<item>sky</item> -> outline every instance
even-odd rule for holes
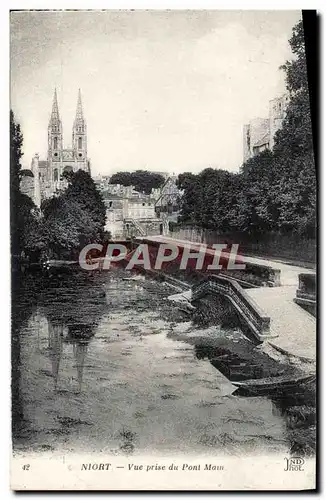
[[[143,169],[173,173],[188,171],[196,173],[208,167],[237,171],[242,163],[243,151],[242,147],[243,125],[256,117],[268,117],[268,100],[285,92],[284,74],[278,67],[292,57],[288,42],[294,25],[301,19],[301,11],[223,11],[215,10],[153,11],[24,11],[11,13],[11,106],[22,129],[24,140],[23,168],[30,168],[32,157],[37,151],[44,160],[47,155],[47,131],[55,86],[63,128],[64,145],[69,148],[79,88],[81,92],[88,133],[88,155],[91,160],[92,175],[113,173],[117,171]]]

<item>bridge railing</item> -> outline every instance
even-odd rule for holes
[[[236,281],[227,278],[211,274],[200,283],[192,288],[192,301],[202,298],[208,294],[222,294],[229,299],[254,335],[260,340],[270,336],[270,320],[251,297],[247,293]]]
[[[299,287],[296,291],[296,296],[294,300],[298,305],[305,306],[312,314],[316,315],[316,274],[300,273],[299,276]]]

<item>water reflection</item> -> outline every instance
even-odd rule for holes
[[[77,373],[78,389],[79,393],[82,389],[83,375],[85,360],[87,354],[89,341],[94,332],[88,325],[71,325],[67,328],[63,324],[59,325],[55,325],[48,319],[48,347],[52,368],[52,376],[54,380],[54,387],[57,391],[60,371],[60,364],[63,354],[65,346],[73,346],[73,354],[75,361],[75,365]]]
[[[25,292],[31,284],[31,280],[27,278],[26,281],[20,273],[16,273],[12,276],[11,287],[11,298],[12,302],[11,315],[11,385],[12,397],[11,401],[12,411],[12,427],[13,437],[20,430],[24,417],[24,411],[21,394],[21,339],[20,337],[21,331],[27,323],[36,307],[37,303],[36,295],[33,291],[33,287],[30,288],[30,294],[28,300],[24,301]]]
[[[14,437],[24,426],[24,405],[22,401],[21,390],[22,383],[21,376],[23,362],[21,358],[21,335],[24,330],[26,336],[36,331],[36,346],[40,355],[42,352],[40,332],[47,331],[47,356],[50,362],[51,369],[40,369],[38,373],[44,377],[53,377],[53,390],[64,392],[70,391],[75,392],[82,392],[84,366],[88,350],[88,344],[95,333],[102,316],[107,310],[106,298],[100,276],[76,273],[72,276],[63,276],[47,277],[28,274],[22,275],[16,274],[13,279],[12,298],[12,425]],[[76,371],[76,377],[70,377],[70,383],[76,378],[78,390],[71,385],[68,389],[61,389],[60,384],[64,370],[60,373],[62,360],[71,345],[72,347]],[[30,320],[33,327],[27,327]]]
[[[79,389],[80,392],[82,390],[83,368],[84,370],[85,357],[87,353],[88,348],[88,344],[86,341],[80,342],[75,341],[74,343],[73,341],[73,349],[74,355],[76,362],[77,374]]]
[[[101,275],[87,275],[50,279],[25,277],[14,303],[15,325],[12,337],[18,339],[14,347],[13,402],[17,410],[13,416],[20,425],[15,434],[15,445],[28,449],[92,450],[108,453],[203,453],[212,452],[237,454],[255,451],[285,453],[294,442],[298,444],[298,420],[294,421],[295,405],[302,409],[305,399],[279,402],[267,396],[255,398],[236,393],[229,380],[240,376],[250,378],[255,374],[280,373],[286,365],[271,358],[243,335],[236,318],[231,319],[229,307],[224,308],[216,324],[204,328],[196,327],[189,317],[165,300],[172,291],[149,279],[138,284],[124,279],[116,271]]]
[[[60,362],[63,350],[63,325],[58,326],[54,325],[50,322],[48,322],[48,326],[49,346],[48,344],[49,351],[49,355],[51,360],[52,366],[52,375],[54,379],[55,383],[55,389],[57,389],[60,364]]]

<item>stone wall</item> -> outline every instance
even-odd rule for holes
[[[188,226],[183,228],[177,228],[169,234],[172,237],[197,242],[201,242],[210,246],[215,243],[235,243],[239,244],[239,252],[245,254],[265,257],[290,259],[310,263],[316,263],[316,240],[312,239],[304,238],[294,234],[280,234],[271,232],[260,237],[254,237],[244,233],[226,233],[222,234],[216,231],[204,230],[197,228]]]

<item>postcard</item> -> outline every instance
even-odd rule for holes
[[[316,482],[316,220],[315,118],[309,94],[317,96],[309,54],[314,48],[311,33],[317,30],[316,12],[287,10],[19,10],[10,12],[10,108],[11,281],[12,425],[11,486],[12,490],[273,491],[315,490]]]

